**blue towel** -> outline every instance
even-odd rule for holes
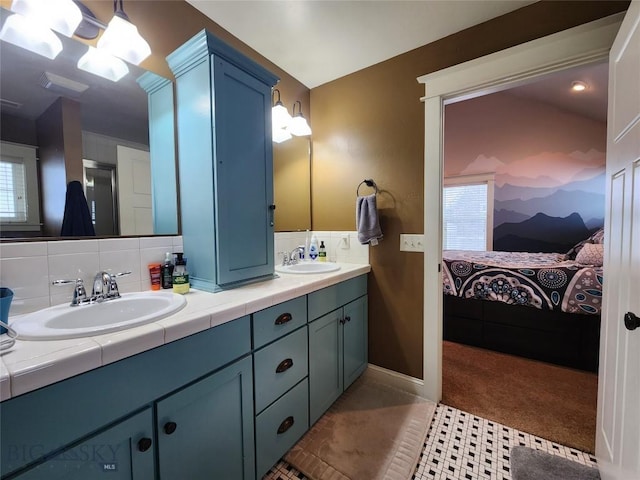
[[[379,223],[376,198],[376,194],[372,194],[367,196],[358,196],[356,204],[356,223],[358,234],[358,239],[361,244],[369,244],[373,246],[377,245],[383,236]]]
[[[95,231],[86,199],[84,193],[82,185],[79,181],[71,181],[67,186],[66,198],[64,214],[61,232],[61,236],[95,236]]]

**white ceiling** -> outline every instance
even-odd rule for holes
[[[313,88],[465,29],[535,2],[534,0],[336,0],[185,0],[235,36],[308,87]]]

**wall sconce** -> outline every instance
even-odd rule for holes
[[[275,94],[277,93],[277,101],[273,104],[272,111],[272,122],[274,130],[277,129],[283,129],[288,127],[290,123],[292,118],[287,109],[281,101],[280,97],[280,93],[278,89],[273,89],[272,96],[272,104],[274,99]]]
[[[97,44],[98,48],[103,49],[109,52],[113,55],[129,62],[133,64],[138,65],[151,54],[150,46],[138,32],[137,27],[131,23],[123,8],[123,0],[114,0],[114,15]]]
[[[301,136],[306,136],[311,135],[312,132],[306,120],[303,116],[301,112],[301,101],[296,101],[293,106],[293,116],[288,128],[292,135]],[[298,113],[296,114],[296,109],[296,105],[298,105]]]
[[[62,43],[52,30],[56,31],[68,37],[72,36],[82,19],[82,14],[78,6],[71,0],[50,0],[46,1],[38,0],[12,0],[11,11],[15,12],[5,22],[0,33],[0,39],[53,60],[62,50]]]

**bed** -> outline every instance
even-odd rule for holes
[[[473,252],[469,251],[443,251],[444,339],[589,371],[597,371],[603,276],[601,245],[593,248],[593,243],[584,241],[576,253]],[[601,256],[597,260],[591,255],[595,248]],[[582,249],[586,243],[590,247]]]

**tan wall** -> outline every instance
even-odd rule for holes
[[[371,247],[370,260],[372,267],[369,291],[369,354],[371,363],[422,379],[422,319],[423,255],[399,251],[399,233],[418,233],[423,231],[423,176],[424,108],[419,99],[424,93],[416,78],[426,74],[624,10],[629,2],[605,1],[552,1],[533,4],[311,90],[311,107],[313,135],[312,212],[313,230],[350,230],[355,228],[355,197],[357,185],[365,178],[373,178],[382,191],[378,198],[384,239],[379,246]]]

